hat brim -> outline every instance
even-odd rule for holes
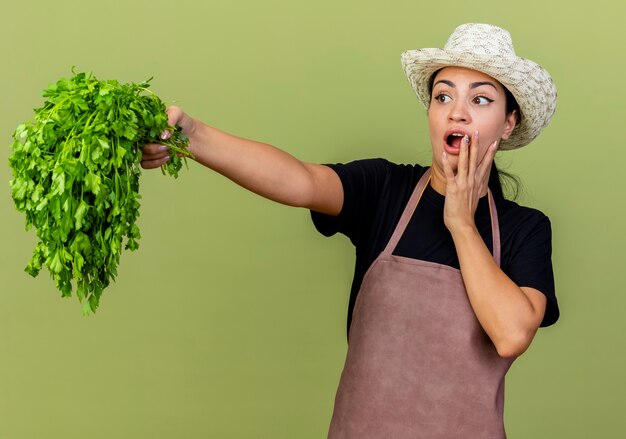
[[[508,139],[502,140],[499,146],[500,151],[518,148],[529,144],[547,125],[555,111],[556,103],[556,88],[548,72],[536,63],[521,57],[504,57],[446,50],[434,48],[419,49],[402,52],[401,62],[410,84],[417,96],[427,110],[430,104],[430,80],[434,72],[444,67],[451,66],[463,67],[482,72],[494,78],[510,91],[519,105],[522,117],[521,123],[517,125]]]

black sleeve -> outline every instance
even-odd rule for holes
[[[346,164],[333,164],[327,165],[337,173],[343,186],[344,198],[342,209],[338,216],[332,216],[313,211],[311,213],[313,222],[317,230],[325,236],[331,236],[338,232],[347,236],[356,247],[367,236],[372,226],[373,212],[377,209],[384,186],[389,174],[391,164],[383,159],[367,159],[354,161]]]
[[[552,250],[552,240],[551,225],[549,219],[539,211],[535,211],[533,218],[526,221],[527,227],[522,235],[516,240],[519,244],[512,254],[508,276],[520,287],[529,287],[537,289],[547,296],[547,305],[541,327],[553,325],[559,319],[559,310],[555,292],[553,270],[551,258]]]

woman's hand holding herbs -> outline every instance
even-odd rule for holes
[[[155,143],[150,143],[143,146],[142,151],[141,166],[145,169],[151,169],[166,166],[170,163],[170,159],[179,161],[181,154],[171,143],[172,136],[172,132],[168,130],[164,130],[159,136],[163,140],[163,144]],[[196,130],[196,121],[185,113],[182,109],[176,106],[169,106],[166,111],[169,126],[176,127],[178,133],[185,138],[189,139],[189,152],[191,152],[193,142],[193,135]]]

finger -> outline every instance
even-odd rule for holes
[[[179,107],[175,106],[171,106],[166,109],[166,114],[168,118],[168,125],[172,127],[176,127],[179,123],[180,119],[182,119],[184,113]],[[160,135],[160,139],[166,140],[170,138],[172,134],[170,130],[164,130]]]
[[[477,161],[477,167],[487,158],[490,149],[493,144],[493,143],[486,148],[482,156],[483,157],[478,158]],[[496,149],[497,151],[497,148]]]
[[[469,176],[471,179],[475,175],[477,164],[477,159],[479,146],[479,133],[477,129],[473,134],[469,148]]]
[[[168,162],[170,158],[169,156],[165,156],[165,157],[159,159],[151,160],[142,160],[140,164],[142,168],[147,169],[152,169],[157,168]]]
[[[164,145],[157,144],[151,143],[153,144],[147,144],[142,147],[142,152],[144,157],[149,156],[158,156],[162,157],[167,154],[168,147]]]
[[[168,117],[168,123],[172,126],[180,126],[183,133],[187,135],[191,135],[193,130],[193,119],[188,116],[180,107],[174,106],[169,106],[166,110]]]
[[[178,124],[183,117],[184,113],[180,107],[176,106],[170,106],[166,109],[166,113],[168,117],[168,121],[169,125],[174,126]]]
[[[480,164],[478,169],[477,176],[478,181],[487,182],[488,178],[491,168],[498,146],[498,141],[493,141],[487,150],[483,159]]]
[[[447,152],[443,152],[442,157],[442,161],[445,175],[447,180],[447,185],[451,185],[454,184],[455,176],[448,158]]]
[[[463,139],[462,139],[459,158],[457,169],[457,175],[460,179],[464,179],[467,177],[468,165],[469,136],[465,135]]]

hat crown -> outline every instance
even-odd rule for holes
[[[507,31],[499,27],[487,24],[470,23],[458,26],[451,35],[443,49],[429,48],[404,51],[401,56],[402,64],[410,84],[419,99],[426,109],[430,108],[432,87],[432,75],[441,69],[450,66],[456,66],[485,73],[501,83],[515,98],[520,108],[521,122],[516,126],[508,139],[503,139],[499,144],[499,150],[513,149],[529,144],[549,123],[555,111],[557,94],[553,80],[545,69],[533,61],[516,56],[511,37]]]
[[[499,27],[487,24],[482,24],[471,23],[458,26],[449,38],[444,48],[446,50],[458,52],[468,52],[483,55],[511,57],[516,57],[511,37],[508,31]]]

